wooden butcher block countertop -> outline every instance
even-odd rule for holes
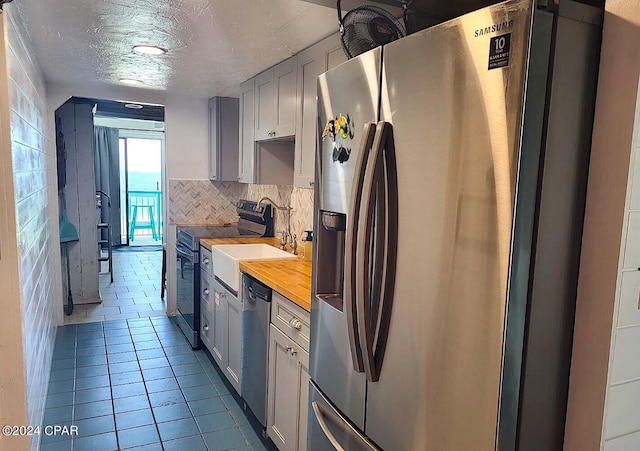
[[[291,260],[265,260],[241,261],[239,266],[241,271],[249,274],[292,301],[309,312],[311,308],[311,262],[306,261],[289,259]]]
[[[306,310],[310,312],[311,304],[311,262],[295,259],[281,259],[277,260],[249,260],[240,262],[239,270],[252,276]],[[201,239],[199,243],[209,249],[214,245],[235,244],[247,244],[264,243],[279,247],[279,238],[217,238],[215,239]]]

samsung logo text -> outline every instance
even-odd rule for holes
[[[505,30],[512,28],[513,24],[513,20],[509,20],[479,29],[475,30],[474,37],[478,37],[489,34]]]

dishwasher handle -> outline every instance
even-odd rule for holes
[[[262,301],[263,302],[271,302],[271,297],[272,289],[265,285],[259,282],[254,278],[250,276],[245,274],[244,277],[244,284],[246,291],[248,300],[252,302]]]

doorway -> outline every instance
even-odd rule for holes
[[[164,132],[121,130],[119,139],[120,181],[120,203],[122,207],[120,211],[121,234],[120,241],[123,245],[134,246],[162,245],[162,158],[164,147]]]

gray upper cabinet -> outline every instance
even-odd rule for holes
[[[273,138],[273,134],[274,98],[273,68],[271,68],[255,76],[254,94],[255,124],[255,141],[260,141]]]
[[[294,136],[296,131],[297,81],[297,57],[295,56],[282,62],[274,67],[274,96],[275,108],[274,125],[275,137],[279,137]]]
[[[255,157],[255,142],[254,138],[255,128],[254,124],[255,120],[254,115],[254,77],[241,84],[240,89],[240,108],[239,115],[240,119],[239,128],[239,162],[238,181],[242,183],[255,183],[255,169],[254,165]]]
[[[326,46],[326,50],[324,56],[324,62],[326,65],[326,71],[330,70],[339,65],[347,61],[348,59],[343,50],[341,43],[339,34],[330,37],[323,41],[322,41]]]
[[[255,141],[260,141],[294,136],[296,129],[297,81],[297,58],[295,56],[255,76],[254,96],[255,122]]]
[[[209,154],[209,179],[216,181],[237,181],[238,177],[239,127],[239,99],[227,97],[215,97],[209,100],[209,125],[210,129]]]
[[[315,154],[317,141],[317,77],[327,71],[347,60],[341,47],[339,35],[333,35],[298,54],[298,89],[297,124],[295,142],[295,168],[294,185],[301,188],[312,188],[314,183]]]

